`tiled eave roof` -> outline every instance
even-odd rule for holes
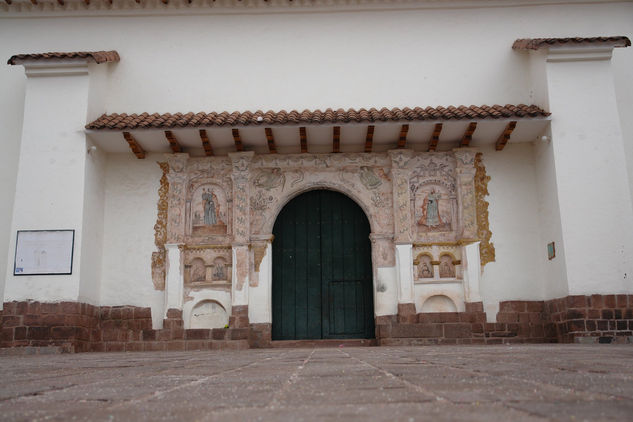
[[[627,36],[612,36],[610,37],[580,37],[558,38],[537,38],[517,39],[513,44],[512,48],[516,50],[537,50],[554,46],[561,46],[565,45],[569,46],[578,45],[606,45],[614,47],[626,47],[631,46],[631,42]]]
[[[96,120],[86,125],[86,129],[99,130],[165,129],[174,128],[273,125],[358,123],[414,121],[435,121],[489,119],[533,118],[546,117],[551,115],[536,105],[513,105],[428,107],[381,109],[331,109],[300,112],[296,110],[286,111],[227,112],[158,114],[104,114]]]
[[[88,58],[94,60],[97,64],[121,61],[117,51],[94,51],[92,52],[51,52],[45,53],[23,54],[14,55],[8,60],[7,64],[14,65],[24,61],[71,60]]]

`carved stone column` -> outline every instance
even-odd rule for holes
[[[250,271],[249,249],[250,233],[249,188],[250,164],[255,152],[247,152],[229,153],[232,165],[233,197],[233,233],[232,256],[232,315],[230,319],[230,326],[238,328],[248,325],[248,291]]]
[[[169,166],[167,177],[169,184],[168,209],[166,252],[165,303],[165,318],[169,309],[182,310],[183,298],[183,276],[182,253],[180,246],[184,244],[185,230],[185,208],[187,175],[186,166],[190,154],[182,153],[167,155],[167,162]]]
[[[413,150],[392,150],[388,152],[392,161],[393,199],[394,209],[394,235],[396,266],[396,274],[398,290],[398,315],[404,319],[415,317],[416,312],[414,302],[412,243],[412,222],[410,202],[410,191],[409,184],[410,170],[406,167],[413,155]]]
[[[459,209],[459,220],[461,223],[461,230],[460,237],[462,241],[477,241],[477,234],[476,199],[474,180],[476,169],[474,165],[475,161],[476,150],[471,148],[460,148],[453,150],[456,158],[456,175]]]

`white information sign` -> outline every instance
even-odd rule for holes
[[[14,275],[37,275],[68,274],[72,274],[72,265],[74,241],[74,230],[40,230],[36,231],[18,231],[17,235],[16,248],[14,267]]]

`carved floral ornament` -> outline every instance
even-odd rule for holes
[[[239,271],[243,276],[248,269],[257,273],[266,250],[266,242],[251,241],[270,234],[277,214],[290,199],[303,192],[321,188],[338,190],[353,198],[365,211],[372,226],[372,234],[387,240],[374,243],[378,252],[374,251],[375,265],[384,266],[393,261],[393,241],[437,246],[444,244],[460,245],[480,240],[481,266],[495,260],[488,219],[487,184],[490,178],[486,173],[481,154],[475,155],[475,150],[463,148],[447,152],[419,153],[407,150],[367,154],[275,154],[255,156],[251,153],[237,153],[224,157],[189,158],[187,154],[171,154],[165,163],[159,163],[163,172],[160,183],[155,230],[156,251],[152,257],[152,276],[156,289],[163,289],[165,277],[165,243],[178,243],[192,248],[215,243],[225,245],[238,244],[246,246],[248,266]],[[199,267],[197,276],[203,273]],[[207,266],[214,263],[204,261]]]

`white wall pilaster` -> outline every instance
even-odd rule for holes
[[[534,53],[532,59],[544,61],[547,99],[552,116],[549,167],[554,166],[554,179],[540,180],[540,191],[555,190],[558,201],[558,213],[560,217],[560,230],[543,233],[542,237],[556,242],[556,258],[545,265],[556,266],[555,260],[564,260],[563,268],[555,272],[567,287],[568,294],[619,293],[633,292],[633,215],[621,127],[619,119],[612,70],[611,57],[614,46],[604,43],[599,46],[585,45],[550,47],[546,54]],[[546,245],[542,244],[543,254],[546,255]]]
[[[165,305],[164,309],[165,319],[168,309],[176,309],[181,310],[183,305],[183,290],[184,284],[182,258],[181,250],[178,244],[166,244],[165,246],[167,253],[165,289]]]
[[[97,86],[102,86],[105,72],[96,65],[88,63],[88,58],[42,62],[26,60],[22,62],[27,77],[25,93],[24,114],[11,232],[4,301],[32,299],[43,301],[73,300],[98,304],[100,296],[101,255],[103,227],[103,185],[104,159],[100,151],[88,151],[92,144],[84,132],[85,122],[103,109]],[[17,230],[48,230],[52,229],[75,229],[75,238],[72,275],[12,276]]]

